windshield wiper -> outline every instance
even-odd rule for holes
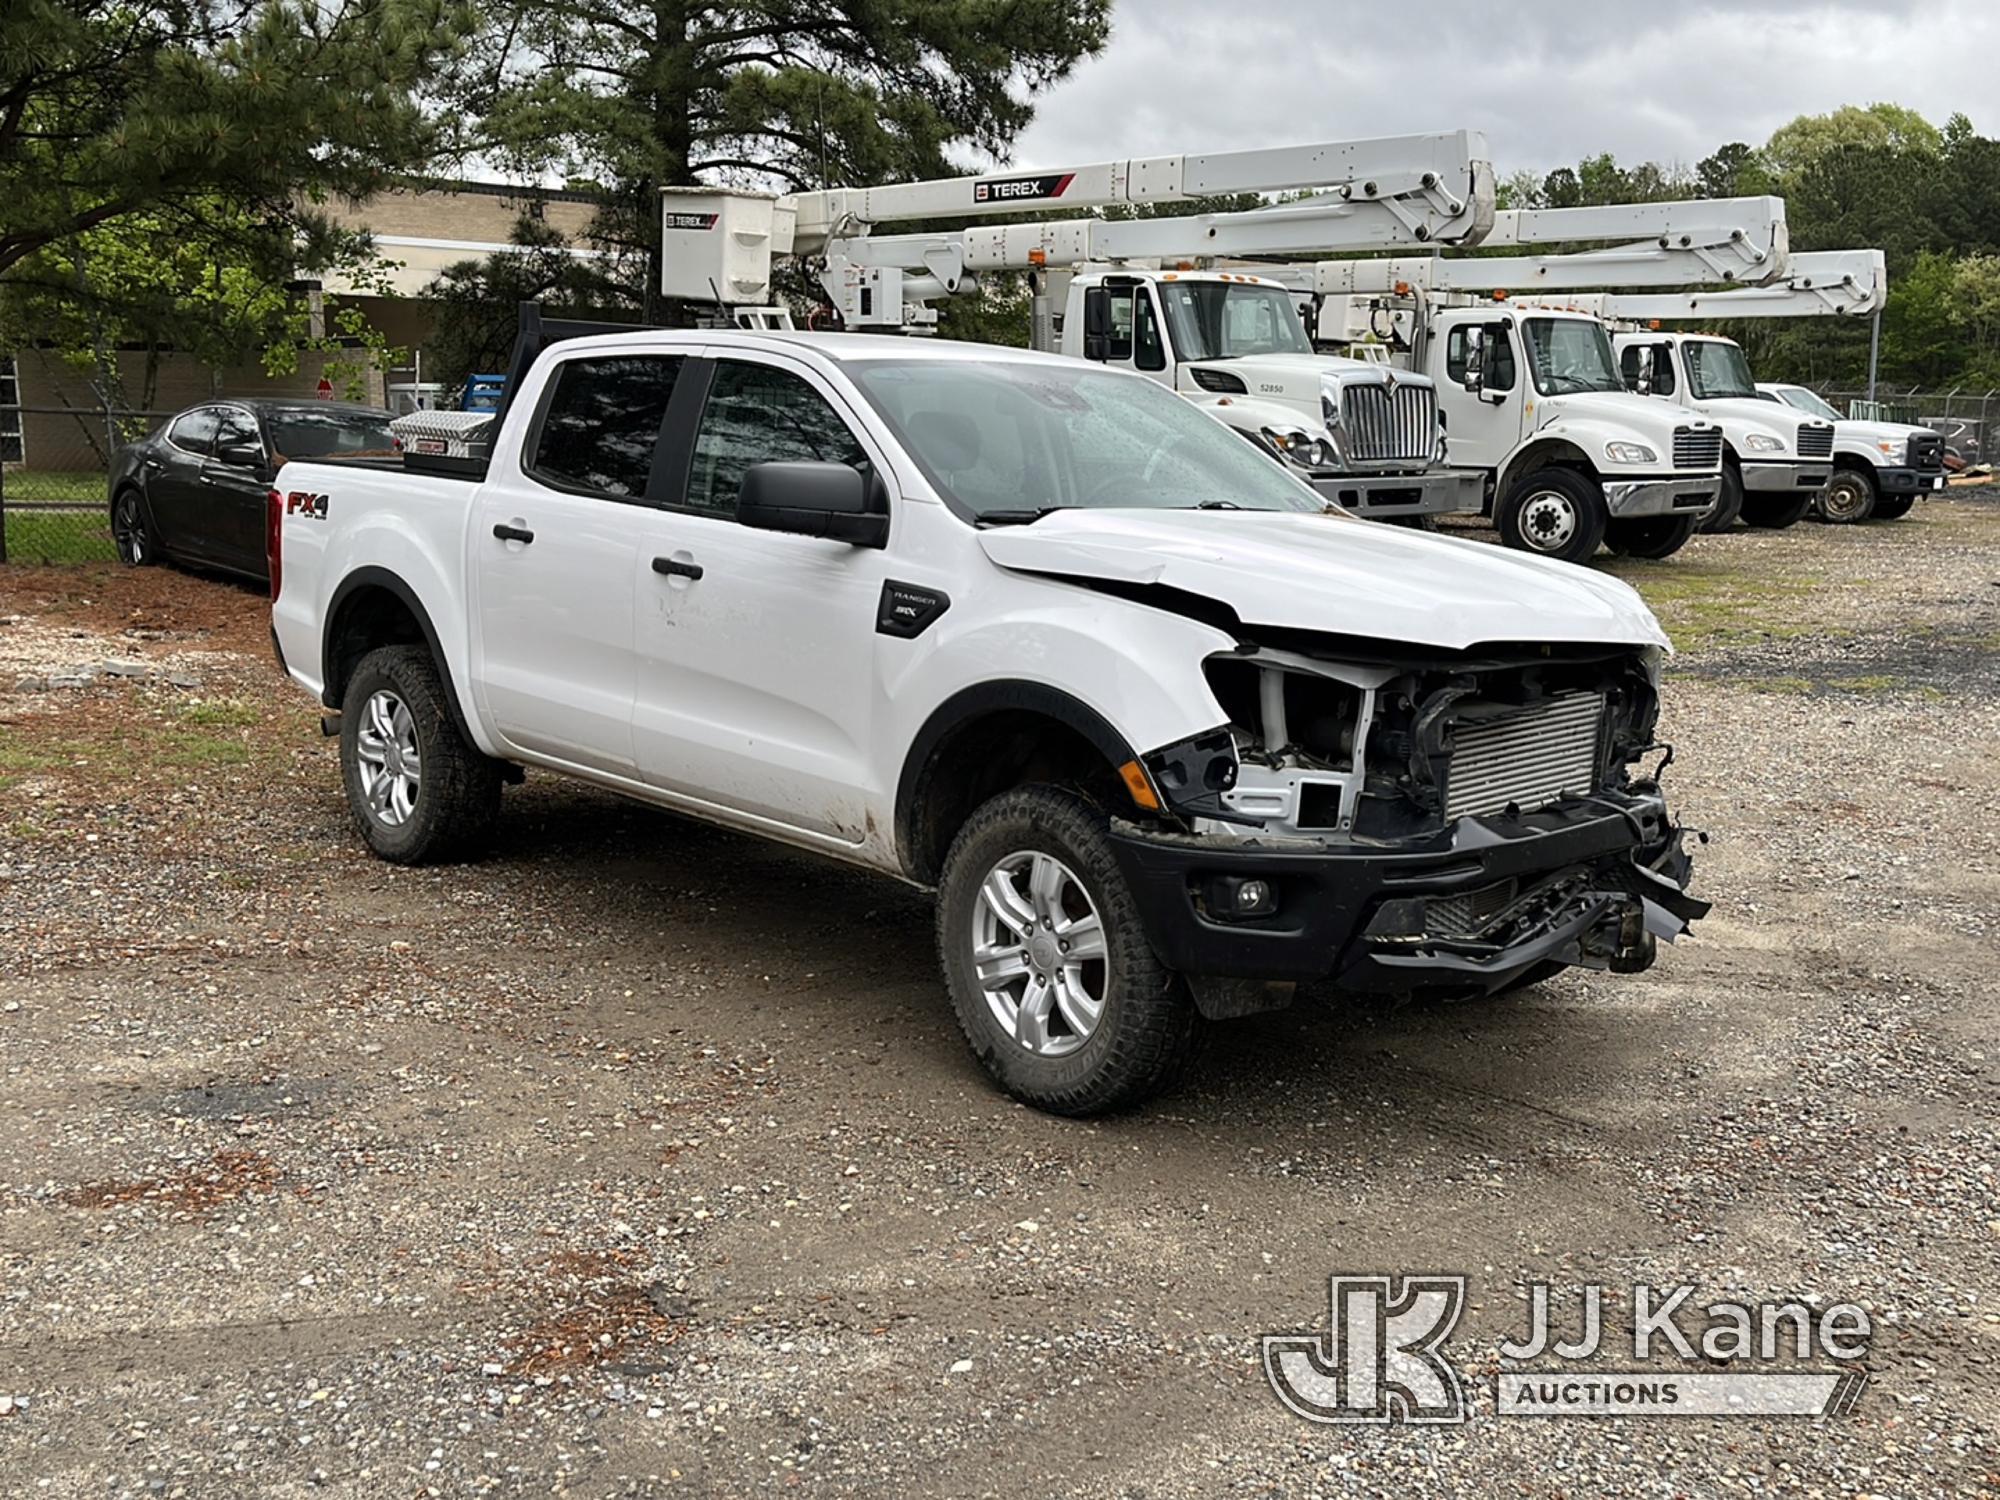
[[[1239,504],[1225,499],[1211,499],[1196,503],[1192,508],[1198,510],[1222,510],[1239,511],[1245,508]]]
[[[1026,508],[997,509],[980,512],[975,518],[975,525],[1022,525],[1031,524],[1052,513],[1071,508],[1065,505],[1052,504],[1038,507]]]

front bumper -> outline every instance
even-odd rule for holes
[[[1921,470],[1905,467],[1885,467],[1874,470],[1878,491],[1885,493],[1928,493],[1942,491],[1945,485],[1945,474],[1939,470]]]
[[[1317,474],[1307,480],[1323,498],[1364,517],[1388,517],[1480,513],[1484,504],[1485,472],[1467,469],[1435,469],[1416,474]]]
[[[1825,486],[1831,478],[1831,462],[1826,460],[1814,461],[1783,460],[1779,461],[1742,460],[1740,464],[1743,488],[1747,492],[1779,493],[1816,492]]]
[[[1719,473],[1691,476],[1641,476],[1606,480],[1602,485],[1609,514],[1616,519],[1706,512],[1720,495],[1721,477]]]
[[[1685,892],[1692,864],[1657,790],[1639,789],[1564,800],[1532,814],[1461,819],[1432,837],[1393,844],[1361,844],[1256,835],[1172,835],[1117,823],[1112,842],[1153,946],[1167,966],[1195,978],[1276,982],[1325,980],[1356,990],[1495,989],[1542,961],[1636,970],[1651,962],[1655,937],[1676,935],[1710,908]],[[1219,921],[1207,908],[1206,893],[1223,881],[1267,881],[1276,893],[1276,910],[1266,917]]]

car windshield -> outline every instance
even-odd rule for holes
[[[1290,296],[1278,287],[1239,283],[1164,280],[1157,283],[1176,353],[1182,361],[1231,358],[1278,353],[1312,354],[1313,350]]]
[[[1681,344],[1691,394],[1698,400],[1748,397],[1754,399],[1758,395],[1746,356],[1737,345],[1727,341],[1688,339]]]
[[[1800,387],[1785,386],[1779,388],[1779,395],[1785,403],[1810,414],[1831,421],[1843,420],[1838,411],[1815,393]]]
[[[395,453],[397,445],[388,425],[392,416],[386,411],[300,408],[271,410],[265,419],[274,452],[281,461]]]
[[[1267,455],[1215,419],[1152,380],[1083,364],[1011,360],[865,360],[849,366],[856,383],[945,499],[964,516],[994,523],[1029,521],[1054,508],[1230,509],[1314,512],[1329,507]]]
[[[1587,392],[1621,391],[1625,389],[1604,326],[1593,320],[1574,318],[1530,318],[1523,325],[1536,391],[1545,396]]]

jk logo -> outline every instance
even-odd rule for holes
[[[1375,1423],[1456,1424],[1464,1422],[1468,1406],[1457,1371],[1438,1351],[1457,1323],[1465,1305],[1466,1277],[1418,1274],[1401,1278],[1400,1287],[1389,1275],[1338,1276],[1331,1277],[1329,1323],[1324,1336],[1268,1334],[1261,1340],[1266,1375],[1284,1406],[1307,1420],[1330,1423]]]

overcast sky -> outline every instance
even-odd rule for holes
[[[1954,110],[1966,113],[1983,135],[2000,134],[2000,4],[1993,0],[1868,0],[1737,0],[1727,8],[1665,0],[1527,0],[1384,0],[1363,4],[1283,0],[1117,0],[1109,48],[1040,99],[1037,119],[1017,143],[1013,161],[1025,167],[1291,142],[1473,128],[1486,132],[1497,174],[1547,169],[1607,149],[1623,160],[1695,161],[1730,139],[1761,145],[1775,127],[1798,114],[1884,99],[1918,109],[1940,126]]]

